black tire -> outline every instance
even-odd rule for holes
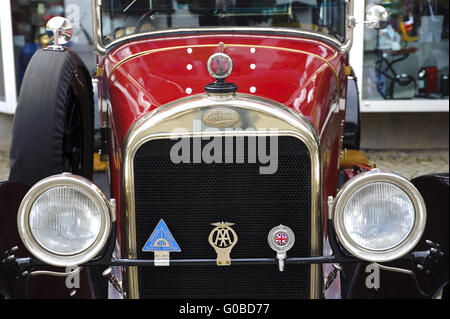
[[[93,171],[93,100],[92,83],[87,69],[79,57],[67,50],[60,52],[39,50],[33,56],[25,73],[21,88],[14,120],[10,156],[10,171],[9,180],[31,186],[45,177],[63,172],[69,172],[92,179]]]

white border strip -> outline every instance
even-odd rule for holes
[[[15,66],[14,55],[13,36],[11,16],[11,9],[10,0],[6,0],[2,5],[2,9],[0,11],[0,18],[1,40],[3,70],[0,70],[3,74],[5,83],[4,82],[5,94],[5,101],[0,101],[0,112],[12,114],[15,112],[17,101],[16,83]]]

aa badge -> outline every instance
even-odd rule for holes
[[[146,243],[142,249],[143,252],[154,252],[155,257],[154,260],[154,266],[169,266],[170,260],[170,252],[181,252],[181,250],[167,226],[165,222],[161,219]]]
[[[209,236],[209,241],[210,245],[214,248],[217,254],[216,264],[219,266],[227,266],[231,265],[230,253],[232,249],[236,244],[238,240],[238,237],[236,233],[231,227],[235,223],[221,222],[210,224],[216,226],[211,232]]]
[[[268,237],[268,241],[269,245],[273,250],[277,252],[277,256],[276,256],[279,261],[279,270],[284,272],[284,260],[287,256],[286,252],[291,249],[294,244],[295,240],[295,236],[293,231],[287,226],[280,225],[280,226],[275,227],[269,232]]]

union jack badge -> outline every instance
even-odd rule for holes
[[[268,241],[269,245],[273,250],[277,252],[277,256],[276,256],[279,261],[279,270],[284,272],[284,260],[287,256],[286,252],[291,249],[294,244],[295,240],[295,236],[293,231],[289,227],[282,225],[278,225],[280,226],[275,227],[269,232],[268,237]]]

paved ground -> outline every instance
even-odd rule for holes
[[[0,182],[3,181],[7,180],[9,173],[9,162],[8,158],[7,153],[3,152],[0,151]]]
[[[436,173],[449,172],[449,150],[444,150],[430,151],[366,151],[366,155],[370,163],[375,163],[377,168],[394,171],[408,179],[418,176],[431,173]],[[9,164],[7,152],[0,152],[0,181],[4,181],[8,178],[9,170]]]
[[[418,176],[433,173],[440,173],[449,172],[449,150],[442,150],[432,151],[426,150],[428,151],[366,151],[365,153],[370,163],[375,163],[377,168],[394,171],[408,179],[411,179]]]

